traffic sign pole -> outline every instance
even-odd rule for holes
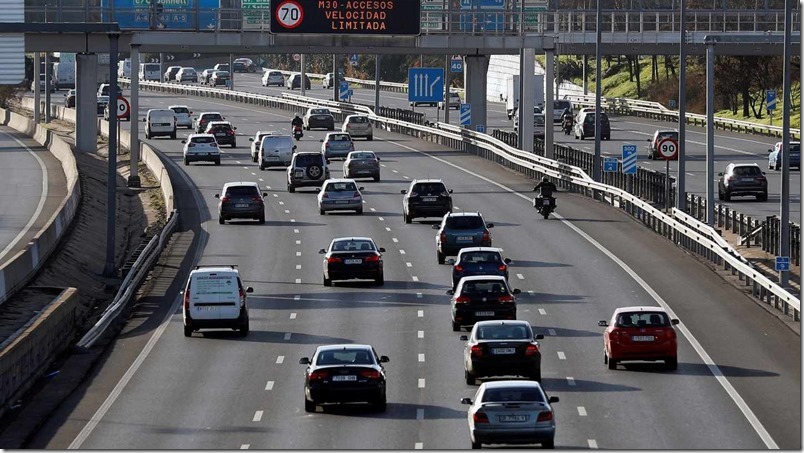
[[[449,124],[450,120],[449,118],[450,116],[449,109],[450,111],[449,99],[449,95],[450,83],[445,83],[444,94],[444,123]],[[450,66],[451,62],[449,55],[445,55],[445,73]]]

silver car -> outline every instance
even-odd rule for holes
[[[327,159],[334,158],[346,158],[350,152],[355,150],[353,141],[349,133],[339,133],[328,133],[324,139],[320,140],[321,144],[321,151]]]
[[[376,181],[380,181],[380,158],[372,151],[351,151],[348,155],[343,165],[344,177],[349,178],[371,177]]]
[[[281,71],[275,70],[266,70],[263,75],[261,80],[263,86],[269,86],[273,85],[280,86],[284,86],[285,82],[284,76]]]
[[[363,210],[363,199],[360,191],[364,187],[358,187],[353,179],[329,179],[324,182],[317,196],[318,200],[319,214],[324,216],[326,212],[333,211],[354,210],[358,214],[362,214]]]
[[[184,127],[188,129],[192,129],[193,125],[193,121],[191,116],[193,113],[187,106],[181,105],[172,105],[167,108],[174,111],[176,118],[176,127]]]
[[[342,126],[342,131],[350,134],[352,138],[359,137],[364,137],[368,140],[373,140],[373,127],[367,116],[363,115],[349,115],[344,119]]]
[[[551,404],[559,401],[558,397],[547,397],[538,382],[525,380],[507,380],[503,381],[484,382],[477,391],[474,398],[463,398],[460,403],[470,405],[467,415],[472,449],[479,449],[484,444],[541,444],[543,448],[554,448],[555,422]]]

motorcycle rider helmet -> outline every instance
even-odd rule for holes
[[[548,176],[543,176],[542,178],[542,182],[549,182],[549,180]]]

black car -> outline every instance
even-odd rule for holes
[[[324,254],[323,265],[323,286],[331,286],[333,280],[367,279],[372,279],[379,285],[383,285],[384,279],[382,254],[386,249],[377,246],[371,238],[365,237],[351,237],[347,238],[337,238],[332,241],[328,249],[320,249],[319,254]]]
[[[512,260],[503,257],[502,249],[489,247],[468,247],[460,250],[456,259],[447,260],[447,264],[453,265],[452,274],[452,288],[455,289],[460,279],[467,276],[480,275],[499,275],[504,276],[508,281],[508,265]]]
[[[732,163],[726,166],[725,172],[719,173],[718,190],[718,196],[720,200],[729,201],[732,196],[755,196],[758,201],[767,201],[768,193],[768,189],[767,180],[764,173],[757,164],[753,163],[739,164]]]
[[[403,199],[403,216],[405,223],[411,223],[413,219],[421,217],[442,217],[446,214],[452,212],[452,190],[446,188],[445,184],[439,179],[426,179],[424,180],[413,180],[407,190],[401,190],[401,194],[406,195]]]
[[[219,199],[218,212],[219,210],[219,223],[224,225],[226,220],[237,219],[256,219],[261,224],[265,223],[265,206],[263,197],[267,196],[267,193],[261,193],[259,184],[251,182],[231,182],[225,184],[222,190],[222,195],[217,193],[214,197]]]
[[[587,137],[595,137],[595,112],[588,112],[582,116],[575,125],[574,136],[582,140]],[[609,118],[605,112],[601,112],[600,126],[601,128],[601,140],[610,140],[611,134],[611,130]]]
[[[512,376],[523,376],[532,380],[541,381],[541,353],[539,344],[537,340],[545,338],[542,334],[534,335],[530,324],[526,321],[480,321],[475,324],[469,336],[460,336],[461,340],[467,341],[464,351],[464,364],[465,378],[467,385],[475,385],[476,378],[483,377]]]
[[[304,388],[304,412],[315,412],[318,405],[329,403],[344,403],[363,402],[371,404],[379,411],[385,411],[387,402],[386,393],[386,373],[382,364],[389,362],[388,356],[378,356],[372,346],[361,344],[320,345],[311,359],[305,356],[299,360],[300,364],[306,365]]]
[[[452,319],[452,331],[458,331],[465,326],[473,326],[477,321],[490,320],[516,320],[516,305],[514,296],[520,293],[519,289],[510,289],[504,277],[500,276],[473,276],[461,278],[455,290],[449,290],[445,293],[451,295]]]
[[[231,146],[231,148],[236,148],[236,127],[233,127],[228,121],[210,121],[207,125],[207,127],[204,133],[214,135],[218,145],[222,145],[226,144]]]

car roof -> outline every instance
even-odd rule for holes
[[[348,155],[347,154],[347,158],[351,157],[352,154],[367,153],[371,153],[375,155],[375,158],[377,153],[375,151],[371,150],[359,150],[355,151],[350,151]]]
[[[168,109],[179,108],[185,108],[189,109],[189,107],[185,105],[172,105],[168,107]]]
[[[481,216],[482,218],[482,214],[479,212],[453,212],[451,213],[447,213],[446,216],[451,217],[476,216]]]
[[[496,252],[502,254],[503,252],[502,248],[492,247],[466,247],[459,250],[458,256],[465,253],[478,252]]]
[[[327,183],[349,182],[355,183],[355,180],[350,178],[332,178],[324,181],[325,185]]]
[[[498,280],[504,282],[506,281],[505,276],[499,275],[475,275],[469,276],[462,277],[459,283],[464,282],[475,281],[494,280]]]
[[[222,273],[226,274],[227,273],[239,275],[239,271],[236,267],[224,266],[216,266],[212,265],[210,266],[206,266],[197,268],[192,270],[190,275],[201,273],[208,273],[213,272],[218,273]]]
[[[760,166],[756,163],[731,163],[726,167],[733,167],[731,168],[742,167],[758,167]]]
[[[259,191],[259,187],[258,183],[254,182],[247,181],[244,181],[240,182],[229,182],[225,183],[222,189],[224,192],[227,188],[232,187],[240,186],[243,187],[254,187],[258,189]]]
[[[511,325],[514,326],[526,326],[530,327],[530,323],[525,320],[487,320],[483,321],[479,321],[475,323],[475,326],[483,327],[484,326]]]
[[[202,112],[198,115],[201,116],[209,114],[212,114],[223,115],[219,112],[215,111],[208,111],[206,112]]]
[[[666,313],[666,311],[663,307],[655,306],[629,306],[627,307],[620,307],[615,309],[614,313],[615,315],[624,312],[648,311],[653,312],[662,312]]]
[[[211,121],[208,123],[208,127],[215,126],[227,125],[231,126],[231,122],[227,121]]]
[[[414,179],[411,183],[411,184],[420,183],[443,183],[443,180],[439,179]]]
[[[187,139],[190,139],[198,137],[209,137],[213,138],[216,137],[212,134],[200,133],[194,133],[187,136]]]
[[[340,237],[332,239],[332,242],[344,240],[365,240],[369,241],[374,242],[372,238],[368,237]]]
[[[537,381],[525,380],[518,380],[490,381],[483,382],[480,386],[487,389],[492,388],[496,389],[503,388],[520,388],[524,387],[541,388],[541,385]]]
[[[370,350],[372,349],[371,345],[365,344],[334,344],[332,345],[321,345],[317,347],[316,352],[332,350],[347,349],[361,349]]]

